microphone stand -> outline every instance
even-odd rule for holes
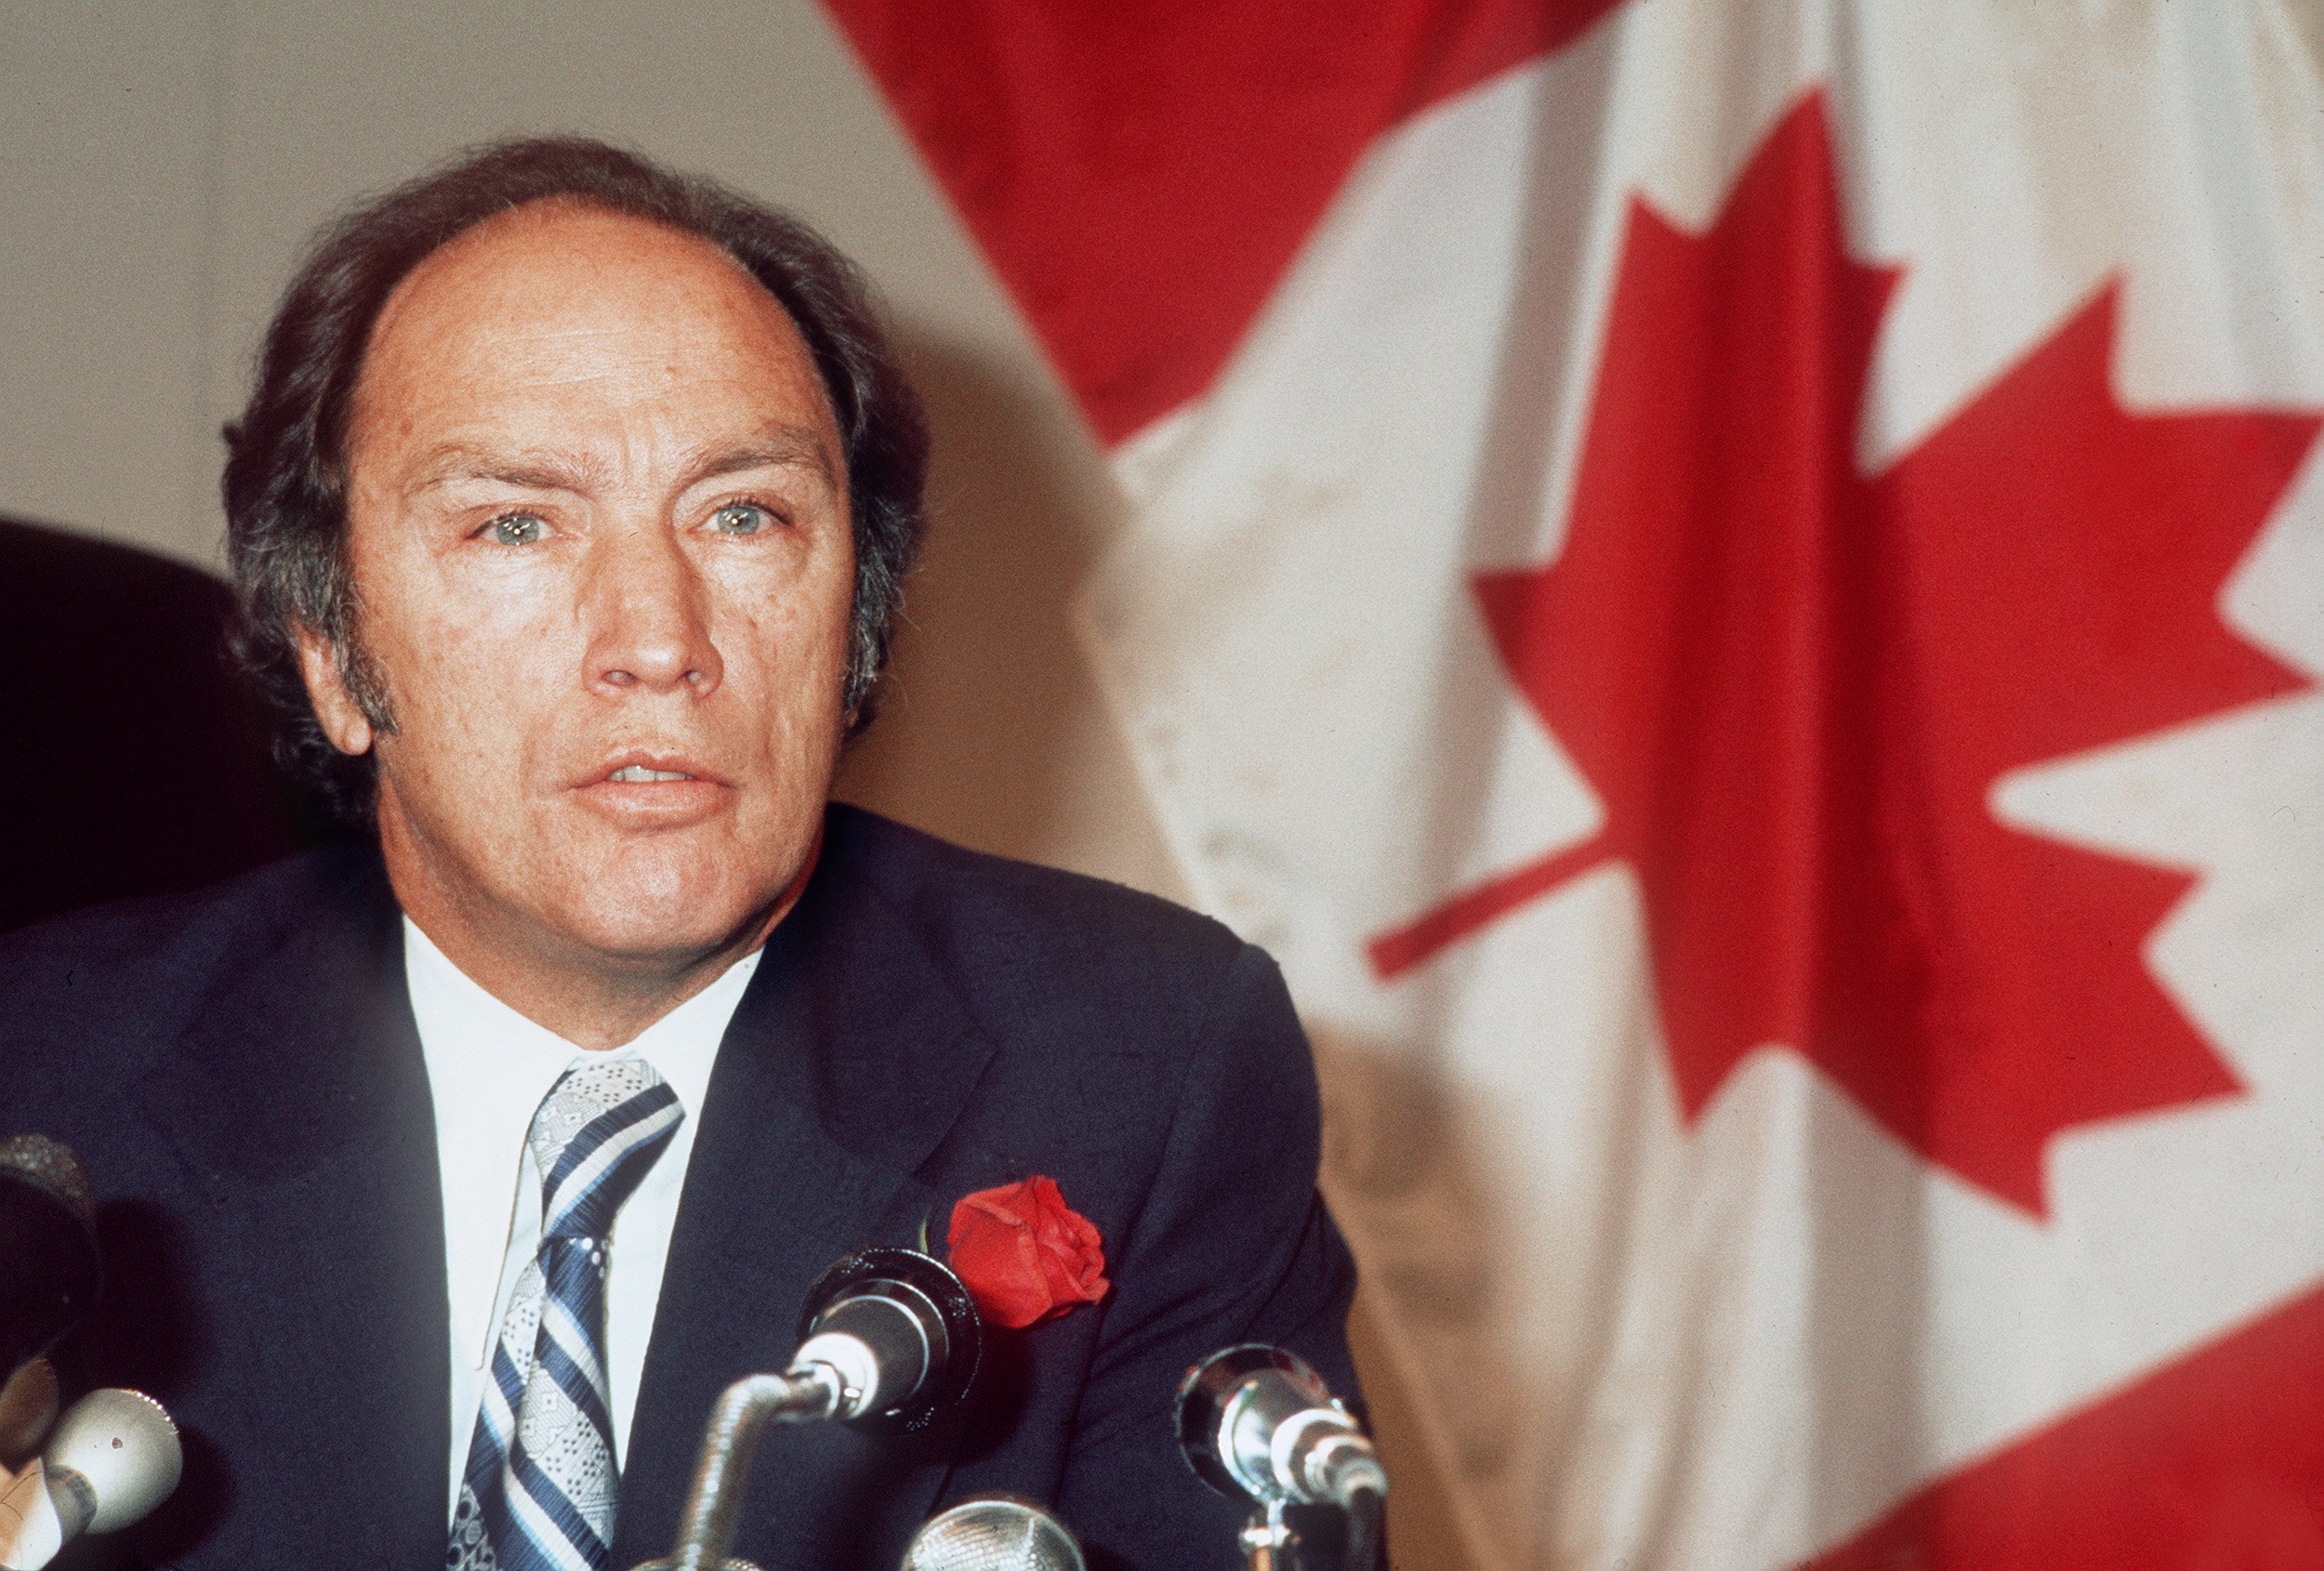
[[[775,1421],[817,1421],[838,1413],[848,1393],[831,1366],[817,1363],[793,1373],[751,1375],[732,1384],[720,1396],[708,1423],[671,1554],[666,1559],[647,1563],[637,1571],[757,1571],[746,1562],[726,1558],[755,1453],[768,1423]]]
[[[916,1251],[874,1248],[845,1257],[811,1286],[799,1329],[802,1341],[787,1372],[744,1376],[722,1392],[708,1420],[674,1546],[668,1557],[645,1563],[634,1571],[758,1571],[746,1561],[727,1558],[752,1461],[768,1423],[867,1419],[917,1430],[963,1397],[975,1373],[981,1343],[974,1306],[966,1289],[945,1265]]]
[[[1262,1512],[1255,1512],[1239,1536],[1245,1557],[1246,1571],[1289,1571],[1287,1553],[1294,1538],[1286,1522],[1284,1499],[1277,1498],[1269,1500]]]
[[[1291,1504],[1337,1506],[1346,1526],[1340,1563],[1348,1571],[1373,1571],[1379,1551],[1387,1475],[1355,1419],[1310,1366],[1284,1349],[1262,1344],[1241,1344],[1215,1353],[1187,1371],[1174,1406],[1181,1451],[1195,1474],[1221,1493],[1257,1507],[1238,1537],[1248,1571],[1289,1571],[1297,1536],[1286,1516]]]

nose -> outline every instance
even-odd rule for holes
[[[582,610],[588,634],[585,675],[591,689],[611,696],[646,692],[683,692],[706,698],[722,680],[722,666],[710,633],[708,587],[674,531],[661,521],[645,521],[614,530],[593,542]]]

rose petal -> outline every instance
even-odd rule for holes
[[[956,1203],[947,1233],[949,1261],[987,1321],[1018,1329],[1063,1313],[1079,1303],[1098,1301],[1108,1289],[1101,1236],[1093,1224],[1067,1207],[1055,1182],[1040,1174],[971,1195]]]

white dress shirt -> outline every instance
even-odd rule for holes
[[[509,1297],[539,1242],[542,1181],[526,1142],[533,1116],[556,1080],[575,1063],[599,1058],[524,1017],[469,978],[407,918],[403,922],[406,980],[433,1099],[444,1210],[451,1349],[451,1419],[446,1520],[456,1507],[489,1363]],[[686,1114],[671,1142],[617,1215],[609,1242],[606,1349],[615,1463],[624,1456],[671,1235],[706,1089],[721,1037],[758,962],[755,951],[611,1056],[644,1058],[660,1074]]]

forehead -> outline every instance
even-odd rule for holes
[[[396,286],[375,323],[359,370],[350,425],[351,450],[431,424],[572,423],[596,409],[669,421],[749,421],[754,410],[792,428],[808,423],[837,450],[827,395],[799,331],[779,301],[730,256],[701,238],[655,223],[570,201],[530,204],[476,225],[425,258]]]

